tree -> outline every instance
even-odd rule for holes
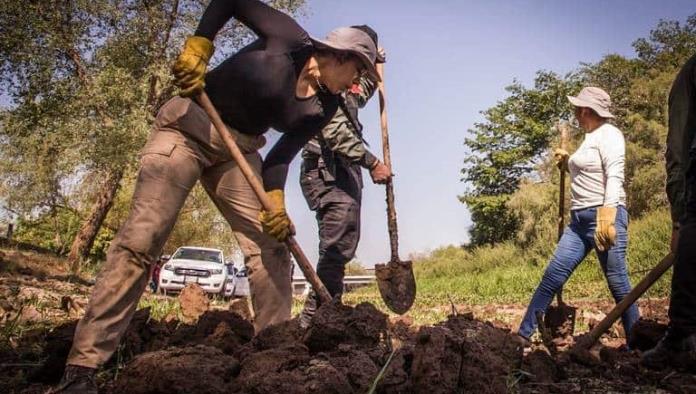
[[[533,184],[555,182],[554,171],[549,171],[549,162],[539,159],[550,156],[550,152],[556,145],[552,125],[559,119],[569,118],[571,108],[564,96],[577,93],[581,86],[600,86],[612,96],[616,124],[624,133],[626,144],[625,186],[630,214],[635,217],[667,204],[664,192],[665,169],[662,150],[666,136],[666,102],[671,83],[682,64],[696,52],[696,14],[688,18],[685,24],[673,21],[660,21],[649,36],[635,41],[636,58],[631,59],[611,53],[595,64],[581,64],[578,70],[563,77],[540,70],[532,88],[526,88],[515,81],[508,89],[509,96],[484,112],[485,122],[475,124],[465,142],[472,154],[465,159],[462,180],[469,183],[470,191],[459,198],[467,204],[474,222],[471,232],[472,245],[490,244],[513,238],[520,244],[528,246],[535,239],[548,239],[553,229],[546,229],[552,221],[541,207],[548,202],[550,188]],[[577,134],[575,144],[582,137],[582,133]]]
[[[2,112],[0,142],[0,171],[5,179],[0,192],[9,209],[21,216],[36,216],[61,208],[72,210],[83,222],[70,250],[75,261],[87,255],[116,197],[123,178],[134,171],[138,150],[144,143],[150,124],[160,105],[175,93],[170,81],[169,67],[187,35],[191,34],[205,6],[201,1],[167,0],[66,0],[57,2],[23,1],[2,2],[0,9],[0,77],[10,102]],[[250,41],[254,35],[234,20],[216,38],[217,51],[213,63]],[[300,11],[305,1],[275,0],[270,2],[274,7],[293,13]],[[85,181],[92,184],[80,187]]]
[[[553,72],[539,71],[536,76],[533,88],[526,88],[517,81],[505,88],[511,95],[484,112],[485,122],[475,124],[469,132],[472,137],[466,138],[465,144],[472,153],[464,160],[463,179],[472,189],[459,198],[467,205],[472,217],[471,245],[491,244],[513,238],[519,219],[505,207],[511,194],[515,192],[522,178],[534,172],[555,134],[553,128],[558,119],[570,117],[566,96],[575,92],[580,80],[573,73],[562,78]]]

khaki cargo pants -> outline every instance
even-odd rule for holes
[[[244,254],[249,276],[252,304],[255,314],[254,324],[257,331],[268,325],[281,322],[290,318],[292,298],[289,255],[285,246],[262,232],[258,217],[261,205],[236,164],[231,159],[223,143],[203,110],[191,100],[177,97],[165,104],[158,114],[148,142],[142,151],[140,167],[129,215],[111,244],[105,264],[100,273],[85,314],[77,327],[72,348],[66,363],[88,367],[96,367],[106,362],[116,349],[135,311],[136,307],[149,279],[150,266],[158,257],[176,221],[179,211],[198,179],[230,225]],[[231,131],[255,172],[260,175],[262,160],[257,151],[265,142],[264,137],[244,136]]]

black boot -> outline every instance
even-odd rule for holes
[[[646,367],[652,369],[663,369],[668,367],[683,368],[692,371],[696,371],[696,334],[685,336],[676,335],[668,331],[665,335],[654,348],[644,353],[641,358],[641,364]]]
[[[62,394],[97,394],[98,390],[95,378],[96,370],[97,369],[73,365],[67,365],[62,378],[58,386],[48,392],[48,393],[53,394],[61,393]]]

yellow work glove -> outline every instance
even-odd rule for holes
[[[259,219],[262,225],[263,232],[282,242],[289,236],[294,234],[294,228],[287,214],[285,206],[283,190],[272,190],[267,193],[273,208],[270,210],[262,210],[259,215]]]
[[[183,97],[190,97],[199,94],[203,89],[205,85],[204,79],[208,62],[213,53],[214,49],[213,43],[205,37],[195,36],[191,36],[186,41],[183,50],[172,67],[172,71],[175,78],[174,83],[181,89],[179,94]]]
[[[617,207],[598,207],[596,216],[595,243],[598,250],[603,252],[607,250],[615,244],[616,233],[615,224],[615,220],[617,211]]]
[[[556,149],[554,152],[554,158],[556,162],[556,166],[563,171],[566,171],[568,168],[569,153],[566,150],[562,149]]]

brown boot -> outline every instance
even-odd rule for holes
[[[48,392],[47,394],[98,394],[98,389],[95,379],[96,369],[92,368],[73,365],[67,365],[63,376],[58,386]]]

